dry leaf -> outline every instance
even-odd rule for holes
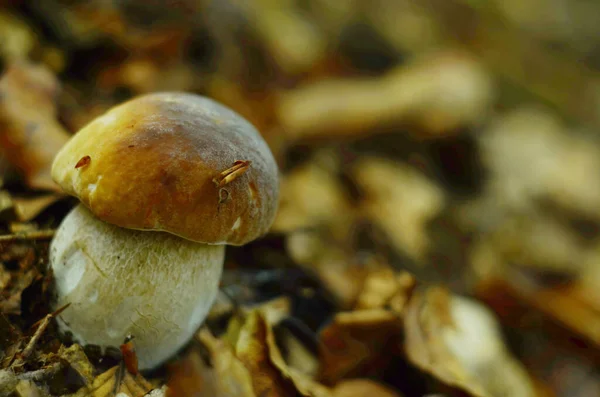
[[[355,252],[346,246],[341,246],[327,237],[327,233],[321,230],[290,233],[287,239],[287,250],[294,261],[309,271],[317,273],[321,281],[335,297],[342,308],[350,308],[361,290],[364,280],[373,264],[368,261],[359,261]]]
[[[115,389],[118,393],[122,393],[128,397],[142,397],[156,387],[148,381],[140,374],[133,376],[123,368],[119,366],[115,366],[96,377],[91,385],[83,388],[73,395],[73,397],[113,397]],[[116,383],[120,380],[120,386],[116,388]]]
[[[390,308],[395,314],[402,314],[405,306],[416,283],[414,277],[408,272],[395,273],[388,267],[371,272],[368,276],[365,281],[362,291],[357,300],[356,309],[360,310],[369,309],[377,309]]]
[[[460,389],[475,397],[494,397],[498,396],[531,397],[536,395],[530,379],[521,365],[510,354],[504,345],[497,323],[491,312],[475,301],[451,295],[443,288],[431,287],[426,289],[415,291],[408,305],[404,319],[405,347],[407,357],[414,365],[431,374],[446,384]]]
[[[444,53],[432,54],[407,66],[400,66],[381,77],[367,79],[363,78],[323,80],[288,92],[282,96],[278,112],[282,124],[289,135],[294,138],[334,137],[364,136],[381,124],[396,124],[414,121],[432,133],[441,135],[463,125],[475,123],[482,119],[492,101],[492,89],[489,76],[471,56],[453,51]]]
[[[528,308],[545,315],[571,332],[596,346],[600,348],[600,302],[599,298],[600,282],[600,268],[591,264],[583,270],[579,279],[557,285],[546,285],[517,271],[506,272],[503,276],[483,281],[479,287],[479,294],[486,302],[491,301],[496,310],[501,309],[490,295],[489,291],[496,292],[500,291]]]
[[[329,389],[322,385],[306,374],[288,365],[285,361],[277,344],[271,324],[267,320],[263,314],[257,317],[258,321],[263,323],[266,331],[265,341],[270,359],[273,364],[280,372],[283,377],[290,380],[294,385],[298,393],[304,397],[330,397],[331,393]]]
[[[70,366],[74,370],[79,374],[84,381],[86,385],[92,385],[94,381],[94,374],[95,370],[93,366],[89,361],[82,347],[76,343],[67,348],[62,344],[57,354],[60,358],[66,361]]]
[[[401,320],[395,313],[382,309],[374,309],[337,313],[332,322],[320,331],[320,361],[321,365],[319,379],[328,385],[336,384],[340,379],[362,375],[369,375],[367,370],[372,371],[385,367],[396,351],[401,329]]]
[[[295,168],[283,176],[281,181],[279,209],[272,230],[278,232],[287,233],[303,229],[321,226],[326,228],[338,240],[343,241],[351,231],[350,225],[354,222],[354,214],[347,191],[338,177],[340,161],[332,150],[321,149],[308,162]]]
[[[246,315],[233,317],[229,325],[227,334],[220,340],[216,339],[206,330],[201,331],[199,335],[200,339],[209,349],[216,379],[217,389],[214,396],[264,396],[283,397],[300,395],[306,397],[331,397],[329,389],[319,384],[307,375],[287,365],[277,345],[270,320],[278,320],[281,309],[280,300],[270,301],[265,305],[249,311]],[[287,304],[287,299],[283,301]]]
[[[9,192],[2,190],[0,193],[0,219],[4,221],[10,221],[14,220],[15,216],[15,207],[12,196]],[[1,175],[1,170],[0,173]]]
[[[195,351],[191,352],[179,360],[168,366],[169,373],[168,386],[166,393],[167,397],[189,396],[190,397],[227,397],[223,393],[219,393],[217,389],[216,371],[212,368],[209,368],[203,361],[199,353]]]
[[[2,369],[0,372],[0,396],[10,396],[14,392],[17,385],[19,381],[15,374],[10,370]]]
[[[11,276],[10,281],[6,283],[6,287],[0,291],[0,312],[7,314],[19,314],[21,311],[21,296],[24,290],[31,285],[32,282],[41,276],[37,268],[33,268],[19,272],[11,272]]]
[[[234,348],[236,357],[241,361],[248,370],[251,375],[253,388],[257,396],[272,397],[283,397],[295,395],[293,384],[288,380],[284,378],[280,372],[271,361],[267,344],[267,324],[257,311],[254,311],[249,314],[239,332],[237,340]]]
[[[36,66],[23,61],[10,64],[0,79],[0,149],[3,154],[22,174],[27,184],[32,188],[56,191],[61,191],[52,180],[50,174],[51,165],[55,155],[69,139],[69,135],[56,120],[56,106],[54,102],[59,90],[57,80],[48,70],[41,66]]]
[[[14,208],[20,222],[28,222],[32,220],[47,208],[59,200],[65,197],[66,195],[55,193],[33,197],[13,197]]]
[[[398,251],[407,253],[414,259],[423,261],[429,246],[429,241],[426,228],[429,221],[443,209],[445,202],[445,195],[443,191],[415,169],[401,163],[374,157],[367,157],[360,160],[353,165],[353,178],[365,196],[361,206],[366,217],[379,226],[385,231],[391,242]]]
[[[207,329],[203,329],[198,333],[198,338],[208,349],[211,355],[211,360],[217,382],[217,390],[216,397],[232,397],[236,396],[243,397],[259,397],[254,391],[251,375],[249,371],[244,365],[234,354],[230,346],[225,342],[216,338]]]
[[[401,397],[400,394],[387,387],[367,379],[352,379],[350,380],[344,380],[337,384],[333,390],[333,397]]]
[[[17,397],[45,397],[50,395],[41,389],[32,381],[28,380],[20,380],[15,388],[15,392]]]

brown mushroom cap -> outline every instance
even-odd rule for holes
[[[186,93],[156,93],[138,97],[113,108],[87,125],[71,138],[54,159],[51,176],[67,193],[75,196],[101,220],[125,228],[164,231],[201,243],[242,245],[266,233],[274,220],[278,199],[278,170],[273,156],[264,140],[252,125],[233,111],[208,98]]]

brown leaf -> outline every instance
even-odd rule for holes
[[[113,397],[116,389],[117,394],[122,393],[126,396],[131,397],[140,397],[144,396],[156,387],[139,374],[135,376],[126,371],[122,371],[123,373],[121,378],[121,369],[125,370],[119,366],[115,366],[96,377],[91,385],[83,388],[73,395],[73,397]]]
[[[21,173],[30,187],[37,189],[60,191],[58,187],[52,180],[50,174],[51,165],[55,155],[69,139],[69,135],[56,120],[56,106],[54,102],[59,89],[55,76],[42,66],[38,66],[21,61],[9,65],[4,74],[0,79],[0,151]]]
[[[218,392],[217,387],[216,372],[213,368],[209,368],[203,361],[199,353],[192,350],[191,352],[175,362],[168,367],[169,375],[167,384],[168,386],[166,393],[167,397],[176,397],[180,396],[199,397],[209,396],[216,397],[225,397],[223,393]]]
[[[81,346],[77,344],[74,344],[66,349],[65,346],[61,346],[57,354],[62,359],[66,361],[70,366],[74,370],[78,373],[87,385],[92,385],[94,381],[94,376],[95,370],[92,364],[91,364]]]
[[[41,276],[36,268],[32,268],[22,272],[10,272],[10,280],[5,287],[0,293],[0,312],[7,314],[19,314],[21,311],[21,297],[24,290],[31,285],[32,282]]]
[[[356,309],[377,309],[390,308],[397,314],[402,314],[412,291],[415,286],[416,281],[412,275],[407,272],[396,273],[387,267],[381,269],[372,271],[367,277],[364,284],[363,289],[357,300]]]
[[[355,163],[352,173],[357,185],[364,195],[361,205],[361,209],[366,217],[384,231],[397,251],[406,253],[412,258],[422,262],[427,254],[430,244],[427,228],[429,221],[443,210],[446,195],[442,189],[414,168],[396,161],[374,157],[366,157]]]
[[[219,396],[280,396],[331,397],[329,389],[319,384],[307,375],[287,365],[276,343],[271,321],[278,321],[283,313],[287,312],[289,303],[287,299],[276,299],[231,319],[228,330],[221,340],[214,338],[206,329],[199,333],[200,340],[209,348],[218,390],[210,395]],[[212,384],[211,377],[204,373],[203,378],[208,385]],[[198,370],[198,373],[206,371]]]
[[[198,335],[199,340],[207,347],[211,355],[211,360],[217,382],[217,392],[214,396],[221,397],[230,397],[234,396],[245,397],[258,397],[254,390],[251,375],[249,371],[239,359],[234,355],[233,351],[227,343],[214,337],[208,330],[202,329]]]
[[[400,394],[387,387],[367,379],[353,379],[349,380],[345,380],[337,384],[333,390],[333,397],[366,397],[370,396],[375,397],[401,397]]]
[[[368,375],[367,370],[374,371],[385,367],[397,349],[401,327],[401,319],[395,314],[390,311],[382,309],[374,309],[338,313],[331,322],[320,333],[320,358],[321,365],[319,378],[326,384],[335,384],[341,379],[361,375]]]
[[[365,136],[382,123],[395,126],[413,122],[434,135],[445,135],[457,127],[475,122],[481,119],[492,99],[492,89],[490,79],[487,73],[472,56],[454,50],[426,56],[408,65],[402,65],[377,78],[354,78],[322,80],[288,92],[282,95],[278,110],[278,114],[287,133],[294,138],[344,138]]]
[[[331,393],[328,388],[320,384],[306,374],[288,365],[285,361],[277,344],[272,327],[272,323],[268,322],[264,315],[259,315],[258,321],[262,322],[266,331],[265,340],[268,350],[269,357],[274,366],[278,369],[281,375],[292,382],[298,393],[304,397],[330,397]]]
[[[20,380],[15,388],[15,392],[17,397],[44,397],[49,395],[43,391],[31,380]]]
[[[33,197],[13,197],[12,199],[18,219],[22,222],[29,222],[39,215],[40,213],[53,204],[64,197],[66,195],[55,193]]]
[[[239,332],[239,335],[234,348],[235,354],[248,370],[251,375],[253,388],[257,396],[263,397],[283,397],[295,395],[294,386],[289,380],[285,379],[271,361],[267,344],[267,327],[266,323],[257,310],[249,314]]]
[[[404,345],[408,359],[416,366],[431,374],[444,383],[477,397],[497,396],[534,397],[535,393],[532,383],[522,366],[510,354],[505,347],[497,324],[491,312],[475,301],[451,295],[444,289],[436,286],[415,292],[408,305],[404,321],[405,340]]]

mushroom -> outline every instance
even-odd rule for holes
[[[242,245],[265,234],[273,222],[277,208],[279,190],[277,165],[267,145],[255,128],[238,114],[211,99],[187,93],[156,93],[138,97],[111,109],[76,133],[56,156],[52,168],[52,178],[66,192],[81,201],[62,221],[51,244],[50,263],[55,278],[53,307],[70,306],[57,318],[61,332],[70,332],[77,342],[102,347],[119,346],[128,335],[134,335],[140,369],[152,369],[164,362],[190,340],[205,318],[216,296],[224,260],[225,244]]]

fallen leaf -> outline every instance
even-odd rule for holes
[[[373,381],[366,379],[351,379],[349,380],[344,380],[336,385],[333,390],[333,397],[365,397],[369,396],[378,397],[401,397],[401,395],[391,389]]]
[[[402,314],[416,282],[413,276],[407,272],[396,273],[388,267],[372,271],[367,277],[364,284],[363,289],[358,298],[356,304],[356,309],[360,310],[369,309],[379,309],[390,308],[395,314]]]
[[[441,188],[435,184],[414,168],[399,162],[375,157],[365,157],[352,166],[352,175],[364,196],[361,206],[364,215],[386,233],[395,249],[401,253],[405,253],[416,260],[423,261],[430,245],[427,229],[427,223],[443,210],[445,202],[445,195]]]
[[[12,201],[14,204],[15,211],[20,222],[28,222],[32,220],[47,208],[59,200],[66,196],[63,194],[54,193],[33,197],[13,197]]]
[[[32,381],[28,380],[20,380],[17,384],[15,388],[15,392],[17,397],[45,397],[50,395],[41,389]]]
[[[272,327],[265,317],[261,315],[256,318],[264,327],[266,333],[264,341],[268,349],[269,358],[273,364],[279,371],[282,376],[292,382],[299,394],[305,397],[330,397],[331,393],[329,389],[322,385],[306,374],[288,365],[285,361],[277,344],[274,332]]]
[[[56,154],[68,140],[70,136],[56,120],[56,106],[54,102],[59,90],[59,85],[54,75],[43,66],[38,66],[22,61],[9,64],[0,81],[0,150],[3,154],[22,174],[26,182],[31,188],[61,192],[59,188],[52,180],[50,173],[51,165]]]
[[[91,364],[82,348],[79,344],[74,344],[67,348],[62,344],[59,350],[57,356],[66,361],[72,369],[76,371],[79,375],[84,380],[86,385],[91,386],[94,382],[94,376],[95,370],[93,365]]]
[[[253,389],[257,396],[266,397],[277,397],[294,396],[295,392],[293,384],[287,379],[284,378],[280,372],[271,361],[266,340],[267,336],[267,324],[257,311],[254,311],[249,314],[239,332],[238,338],[234,348],[236,356],[248,370],[252,378]]]
[[[143,397],[157,386],[148,381],[140,374],[134,376],[128,372],[122,366],[115,366],[96,377],[90,386],[83,387],[71,397],[113,397],[116,390],[117,394],[122,393],[128,397]],[[119,384],[117,388],[117,381]]]
[[[15,374],[10,370],[2,369],[0,372],[0,396],[10,396],[14,392],[17,385],[19,381]]]
[[[199,397],[209,396],[216,397],[227,397],[223,394],[218,392],[217,388],[216,371],[204,363],[200,355],[197,351],[193,350],[180,359],[168,366],[168,370],[169,374],[167,384],[168,387],[166,393],[167,397],[176,397],[180,396]]]
[[[258,397],[258,395],[253,389],[253,384],[251,375],[249,371],[239,359],[235,355],[230,345],[224,341],[216,338],[206,329],[202,329],[198,334],[198,338],[208,349],[211,355],[211,361],[217,381],[217,392],[214,396],[221,397],[231,397],[235,396],[244,397]]]
[[[37,268],[32,268],[21,272],[11,272],[11,277],[5,288],[0,293],[0,312],[7,314],[19,314],[21,311],[21,297],[24,290],[32,284],[32,282],[41,276]]]
[[[278,114],[283,126],[290,137],[297,139],[331,137],[344,138],[368,135],[376,127],[382,124],[399,125],[410,121],[416,123],[435,136],[443,136],[460,126],[477,123],[483,116],[491,103],[493,90],[489,76],[477,61],[470,55],[451,50],[441,53],[430,54],[407,65],[400,65],[383,76],[374,78],[353,78],[322,80],[288,92],[281,96]]]
[[[406,310],[404,325],[406,355],[409,361],[424,371],[430,373],[445,384],[459,389],[471,396],[484,397],[508,396],[521,397],[532,397],[536,395],[531,381],[521,364],[509,353],[505,346],[497,323],[490,311],[476,301],[453,295],[441,287],[428,287],[414,292]]]
[[[393,312],[383,309],[373,309],[369,310],[358,310],[350,312],[341,312],[336,315],[331,322],[320,331],[320,369],[318,379],[327,385],[336,384],[340,379],[364,375],[369,375],[369,371],[375,371],[385,367],[396,351],[401,333],[401,318]]]

